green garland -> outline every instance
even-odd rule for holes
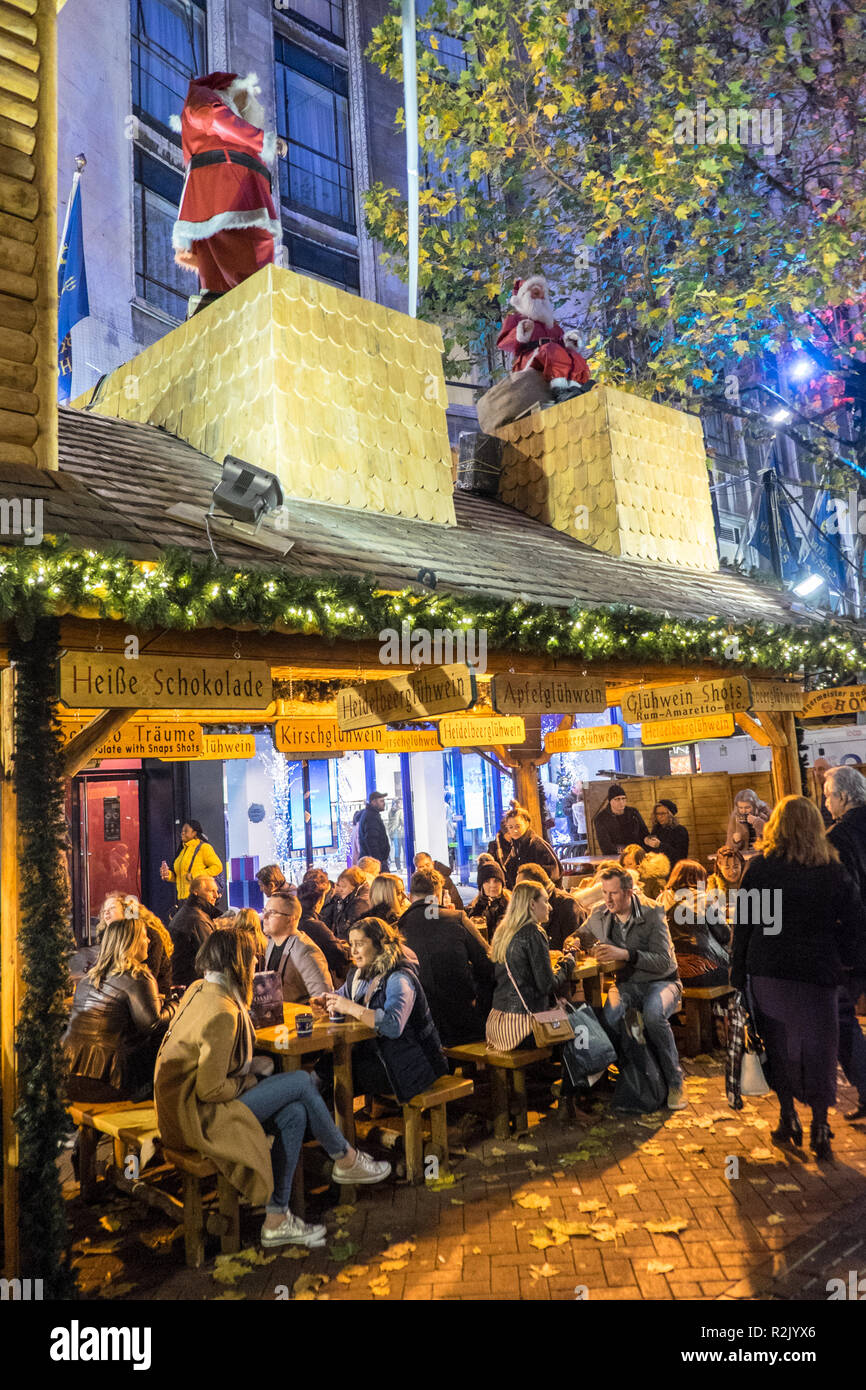
[[[485,629],[488,648],[579,660],[690,664],[702,661],[740,671],[752,669],[791,675],[803,671],[835,683],[866,667],[866,642],[847,625],[831,620],[801,626],[763,622],[737,622],[724,617],[690,620],[624,605],[559,608],[517,599],[468,598],[444,592],[383,591],[372,577],[300,576],[276,567],[231,568],[209,560],[191,561],[186,552],[167,550],[159,562],[142,567],[124,555],[46,544],[0,551],[0,620],[14,619],[22,636],[28,636],[41,616],[72,611],[127,622],[134,629],[194,630],[220,625],[270,630],[279,625],[332,640],[374,640],[383,629],[399,629],[403,620],[423,629]]]
[[[15,774],[21,849],[19,859],[21,914],[19,933],[23,986],[17,1041],[19,1092],[16,1123],[19,1145],[19,1224],[22,1276],[44,1280],[45,1298],[69,1298],[75,1293],[75,1280],[67,1260],[67,1221],[57,1164],[58,1154],[70,1125],[63,1105],[68,1070],[60,1041],[69,1015],[64,1001],[70,992],[68,954],[74,944],[68,918],[68,889],[63,869],[64,805],[61,743],[55,717],[58,624],[53,619],[37,623],[31,640],[16,643],[10,654],[17,667],[15,726],[16,746]]]

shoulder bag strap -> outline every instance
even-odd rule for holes
[[[511,972],[506,959],[505,958],[504,963],[510,980],[521,1002],[526,1013],[531,1016],[532,1012],[528,1008],[521,992]]]

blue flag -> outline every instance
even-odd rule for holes
[[[84,257],[82,211],[80,182],[76,179],[66,220],[58,264],[58,398],[62,401],[70,399],[72,378],[72,358],[71,331],[74,325],[89,315],[89,305]]]
[[[811,515],[813,526],[806,528],[803,558],[803,564],[821,574],[831,588],[844,595],[847,587],[847,566],[841,537],[839,533],[839,509],[826,489],[818,493]]]
[[[765,484],[761,489],[760,501],[754,517],[753,527],[747,543],[772,565],[773,557],[770,535],[771,517],[771,507],[778,546],[782,580],[787,581],[797,578],[800,569],[799,562],[800,540],[797,535],[789,509],[782,501],[778,487],[774,486],[769,494]]]

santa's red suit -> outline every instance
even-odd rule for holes
[[[281,227],[271,195],[269,167],[275,157],[276,137],[243,117],[235,101],[239,93],[247,92],[249,100],[242,111],[264,118],[264,112],[255,97],[259,89],[254,73],[240,79],[237,74],[217,72],[191,80],[180,123],[183,153],[187,174],[172,238],[178,264],[198,272],[203,289],[218,294],[228,291],[274,259],[275,240],[281,237]]]
[[[502,351],[513,355],[513,372],[531,368],[541,372],[548,383],[557,387],[589,382],[590,374],[587,362],[575,348],[579,337],[574,331],[565,332],[555,319],[545,277],[534,276],[524,280],[515,280],[511,305],[513,312],[507,314],[496,343]],[[537,293],[538,289],[544,293],[540,298]]]

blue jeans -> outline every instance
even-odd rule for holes
[[[683,1084],[683,1073],[679,1063],[675,1040],[668,1020],[679,1008],[682,996],[682,986],[679,980],[636,984],[625,982],[619,986],[620,1004],[614,1008],[606,1001],[604,1008],[605,1017],[610,1024],[618,1024],[628,1008],[635,1008],[642,1011],[646,1037],[653,1047],[668,1088],[679,1087]]]
[[[301,1070],[293,1072],[275,1074],[262,1080],[239,1098],[253,1113],[267,1132],[276,1135],[271,1156],[274,1181],[273,1194],[266,1208],[268,1214],[288,1212],[293,1177],[308,1123],[314,1136],[333,1160],[344,1157],[350,1147],[334,1123],[309,1074]]]
[[[838,1060],[849,1083],[857,1089],[859,1105],[866,1104],[866,1043],[855,1010],[856,1002],[865,987],[862,977],[856,976],[840,988],[838,998],[839,1036]]]

